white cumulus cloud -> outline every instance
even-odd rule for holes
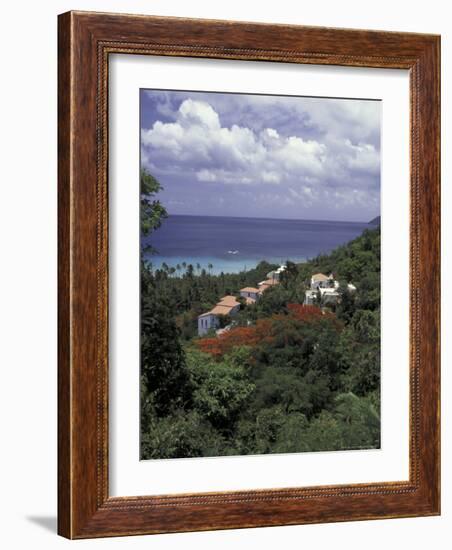
[[[299,177],[318,175],[322,173],[327,152],[327,146],[312,139],[306,140],[299,136],[284,137],[280,135],[276,129],[268,128],[258,133],[247,127],[234,124],[229,127],[222,127],[218,113],[207,102],[185,99],[177,110],[175,122],[166,122],[156,121],[151,128],[142,130],[142,144],[145,150],[146,158],[155,165],[183,173],[193,172],[199,182],[221,181],[225,183],[244,183],[248,184],[277,183]]]
[[[181,182],[196,182],[200,186],[218,189],[222,185],[240,187],[250,190],[250,200],[270,200],[271,195],[282,204],[316,205],[320,208],[328,204],[340,209],[352,204],[359,206],[367,204],[378,208],[380,176],[380,110],[378,102],[333,100],[318,98],[289,98],[247,95],[194,93],[189,97],[168,92],[161,95],[155,112],[160,121],[154,117],[148,126],[145,121],[141,131],[142,163],[158,177],[167,176]]]

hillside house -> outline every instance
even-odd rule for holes
[[[270,280],[278,281],[280,280],[280,276],[286,269],[286,265],[283,264],[278,268],[275,270],[271,271],[266,275],[267,279],[272,279]]]
[[[340,295],[336,288],[335,287],[325,288],[320,287],[319,290],[321,297],[321,303],[324,305],[336,305],[340,300]]]
[[[202,336],[208,333],[212,329],[218,329],[220,325],[220,316],[227,316],[225,315],[234,316],[240,309],[240,304],[234,296],[225,296],[208,312],[205,313],[198,316],[198,336]]]
[[[275,279],[268,279],[259,283],[258,282],[258,287],[259,291],[261,294],[273,286],[279,284],[279,280]]]
[[[310,284],[311,290],[315,290],[321,288],[338,288],[339,284],[334,278],[333,273],[327,276],[322,273],[319,273],[312,275]]]
[[[258,300],[261,294],[259,288],[250,287],[246,287],[240,290],[240,296],[246,299],[248,298],[254,300],[254,302]]]
[[[318,295],[318,291],[316,290],[306,290],[305,295],[304,305],[313,305],[316,303],[316,299]]]
[[[217,306],[222,307],[227,307],[231,308],[229,313],[227,314],[232,315],[233,315],[237,313],[240,309],[240,302],[238,302],[235,296],[229,295],[222,298],[221,299],[217,304]]]
[[[338,281],[334,279],[334,277],[331,273],[328,277],[320,272],[311,277],[310,289],[306,290],[304,304],[307,305],[314,305],[319,298],[322,305],[335,305],[339,302],[341,297],[338,291],[340,285]],[[346,286],[349,292],[356,292],[356,286],[350,283]]]
[[[208,333],[210,329],[215,329],[219,327],[219,320],[217,315],[209,311],[209,312],[202,314],[198,316],[198,336],[202,336]]]

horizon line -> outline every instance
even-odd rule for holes
[[[381,217],[381,214],[378,214],[368,221],[364,221],[360,220],[356,221],[352,220],[339,220],[312,218],[282,218],[280,217],[274,218],[266,216],[232,216],[220,215],[198,214],[180,214],[168,213],[168,217],[173,216],[199,217],[218,218],[225,218],[248,219],[277,220],[294,221],[315,221],[324,222],[347,223],[355,223],[368,224],[376,218]]]

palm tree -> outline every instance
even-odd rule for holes
[[[213,266],[212,263],[208,263],[208,267],[209,273],[210,275],[212,268],[213,270]]]

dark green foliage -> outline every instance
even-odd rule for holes
[[[162,219],[167,217],[167,213],[165,209],[158,200],[153,197],[162,189],[160,183],[150,174],[144,169],[142,169],[140,175],[140,220],[141,232],[144,236],[149,234],[160,226]]]
[[[380,369],[380,311],[357,310],[353,317],[351,322],[342,332],[338,348],[342,365],[343,372],[341,380],[345,390],[352,391],[358,395],[365,395],[375,390],[379,391]]]
[[[141,459],[158,458],[184,458],[222,455],[222,439],[210,424],[198,412],[181,410],[169,416],[159,419],[155,419],[146,426],[146,430],[142,430],[141,449]]]
[[[163,296],[159,296],[158,282],[142,262],[141,269],[141,364],[142,398],[145,404],[146,412],[145,418],[149,420],[153,413],[158,416],[162,416],[186,404],[190,396],[190,391],[188,371],[185,364],[185,357],[179,340],[180,332],[175,322],[171,304]],[[160,227],[161,219],[167,215],[165,210],[159,202],[152,197],[161,189],[159,182],[152,176],[142,169],[141,176],[141,229],[143,236]]]
[[[179,340],[180,332],[174,320],[173,312],[170,306],[163,298],[159,296],[154,281],[142,277],[141,329],[142,333],[141,348],[141,373],[148,392],[152,397],[155,411],[159,416],[165,415],[176,408],[183,406],[190,398],[190,381],[185,361],[185,355]]]
[[[141,458],[165,458],[377,448],[380,442],[380,229],[367,230],[358,238],[332,252],[302,264],[288,262],[279,284],[266,291],[255,306],[246,306],[243,299],[241,312],[234,318],[236,339],[232,347],[219,348],[215,353],[209,346],[196,345],[208,340],[197,338],[197,316],[211,308],[225,295],[238,296],[239,288],[258,285],[275,266],[263,261],[254,269],[243,273],[213,275],[197,266],[184,264],[153,270],[151,264],[142,266],[142,383],[141,406]],[[319,303],[308,316],[291,304],[302,304],[311,275],[317,272],[332,273],[340,283],[340,303],[328,305],[329,313],[322,314]],[[158,182],[147,174],[142,174],[142,204],[146,211],[143,232],[156,230],[166,212],[152,196],[159,188]],[[250,337],[250,326],[262,328]],[[222,325],[229,324],[233,319],[224,317]],[[350,291],[348,283],[355,285],[356,292]],[[213,343],[217,342],[214,334],[208,335]]]
[[[297,266],[294,262],[288,261],[286,263],[286,270],[281,273],[280,278],[280,283],[285,289],[289,289],[296,280],[298,275],[298,270]]]
[[[205,354],[193,350],[187,354],[193,389],[193,408],[197,411],[222,433],[231,434],[234,430],[235,423],[240,414],[246,406],[247,401],[256,387],[249,381],[243,366],[239,364],[240,360],[246,358],[246,353],[235,352],[223,362],[214,362]]]

